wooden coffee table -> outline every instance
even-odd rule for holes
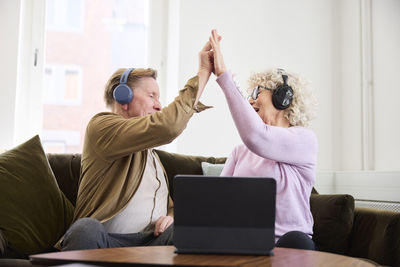
[[[341,255],[323,252],[283,248],[274,248],[274,256],[258,256],[236,255],[211,255],[189,254],[175,254],[175,246],[152,246],[150,247],[129,247],[87,250],[70,251],[31,255],[30,259],[33,265],[56,265],[76,262],[104,266],[128,266],[149,265],[153,266],[162,265],[207,266],[361,266],[367,267],[376,265],[370,263],[362,260]]]

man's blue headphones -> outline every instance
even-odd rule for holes
[[[120,84],[114,89],[113,93],[113,97],[118,103],[122,105],[130,103],[133,97],[133,92],[131,88],[127,85],[128,78],[130,74],[135,68],[127,68],[129,69],[125,70],[121,76],[120,80]]]

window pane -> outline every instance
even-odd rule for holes
[[[45,92],[43,100],[43,122],[42,139],[46,152],[81,153],[84,135],[87,123],[93,115],[106,109],[103,99],[104,86],[109,77],[118,67],[146,67],[146,56],[147,12],[148,0],[56,0],[48,0],[46,37],[45,84]],[[81,27],[81,31],[65,30],[76,27]]]
[[[77,28],[78,29],[81,27],[82,23],[82,15],[83,9],[82,11],[83,4],[82,0],[68,0],[67,20],[67,25],[73,28]]]
[[[53,88],[54,88],[53,80],[54,82],[53,70],[52,68],[46,67],[45,69],[44,86],[45,90],[44,91],[44,101],[49,101],[49,99],[53,99],[54,97],[51,95],[54,94]]]
[[[50,25],[54,25],[55,21],[54,20],[55,15],[54,12],[55,0],[47,0],[46,5],[47,3],[46,10],[46,14],[47,24]]]
[[[79,86],[79,81],[78,77],[79,73],[76,71],[71,70],[67,70],[65,73],[65,82],[64,95],[64,99],[73,100],[78,100]]]
[[[46,18],[47,30],[60,31],[77,31],[82,32],[84,23],[83,18],[85,0],[47,0],[46,14]]]

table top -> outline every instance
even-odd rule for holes
[[[232,255],[194,254],[175,254],[175,246],[149,246],[147,247],[127,247],[85,250],[58,252],[32,255],[30,257],[32,264],[45,265],[53,265],[70,263],[75,262],[105,266],[109,265],[116,266],[121,265],[125,266],[144,265],[160,265],[211,266],[314,266],[364,266],[362,267],[376,266],[363,260],[337,254],[315,251],[284,248],[274,248],[274,256]]]

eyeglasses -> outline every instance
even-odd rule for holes
[[[248,99],[249,101],[251,97],[254,101],[255,100],[257,99],[259,94],[260,94],[260,89],[273,90],[275,90],[264,86],[258,85],[260,86],[255,87],[252,92],[248,97]]]

